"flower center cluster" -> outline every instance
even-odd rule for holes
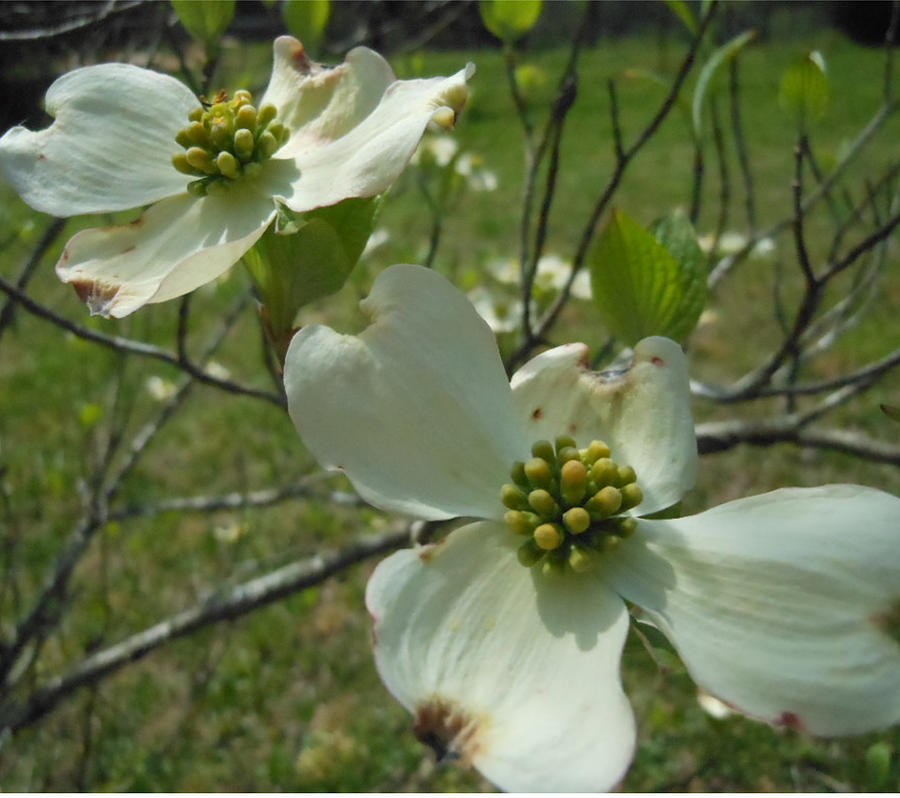
[[[189,115],[190,124],[178,132],[174,140],[185,149],[172,157],[173,166],[180,172],[198,178],[188,184],[188,190],[199,196],[204,196],[211,191],[223,189],[243,175],[252,174],[286,142],[290,134],[289,129],[275,119],[278,111],[274,105],[266,103],[258,110],[252,103],[251,92],[239,89],[230,101],[224,91],[219,93],[214,102],[194,109]]]
[[[510,474],[513,482],[503,485],[500,499],[506,507],[505,521],[512,531],[528,538],[518,549],[518,560],[527,567],[540,566],[544,574],[565,572],[567,568],[580,574],[596,568],[605,552],[615,547],[636,529],[636,519],[619,515],[640,504],[643,498],[633,467],[619,464],[610,459],[611,450],[604,442],[593,440],[587,448],[579,449],[571,436],[559,436],[554,444],[542,439],[532,446],[532,460],[514,462]]]

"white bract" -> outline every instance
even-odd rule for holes
[[[299,41],[285,35],[275,40],[272,77],[258,105],[241,89],[230,99],[223,93],[204,107],[191,91],[173,77],[119,62],[77,69],[59,78],[46,93],[46,110],[56,119],[50,127],[35,132],[16,126],[0,138],[0,171],[31,207],[58,216],[118,211],[156,203],[131,224],[84,230],[70,239],[56,267],[60,279],[73,284],[93,313],[121,318],[147,303],[175,298],[222,274],[255,243],[275,219],[279,202],[298,213],[337,203],[349,197],[370,197],[387,189],[407,164],[431,120],[449,129],[466,100],[471,65],[451,77],[398,81],[383,57],[363,46],[352,50],[342,65],[330,69],[309,59]]]
[[[376,665],[390,692],[412,712],[418,739],[463,758],[504,790],[600,791],[612,789],[626,773],[635,745],[635,719],[619,680],[620,657],[630,622],[625,600],[632,602],[672,641],[699,686],[749,716],[823,735],[851,734],[889,726],[900,718],[900,498],[852,484],[780,491],[728,503],[698,515],[667,520],[640,518],[675,504],[694,482],[697,460],[685,357],[676,343],[651,337],[635,345],[633,366],[615,374],[588,371],[586,346],[574,343],[541,353],[507,381],[493,335],[464,296],[438,274],[413,266],[394,266],[382,272],[362,306],[373,322],[358,336],[341,335],[324,326],[309,326],[295,336],[286,357],[285,380],[291,416],[309,448],[324,465],[346,473],[362,496],[380,507],[425,519],[474,518],[436,543],[395,553],[377,567],[367,589],[367,605],[374,619]]]

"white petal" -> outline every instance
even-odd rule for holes
[[[594,576],[546,578],[518,564],[515,548],[522,541],[496,522],[479,522],[456,530],[439,544],[398,552],[377,566],[367,589],[366,603],[374,619],[376,667],[388,688],[415,716],[414,730],[422,741],[444,746],[476,766],[490,780],[507,791],[607,791],[620,781],[632,757],[635,734],[633,714],[619,681],[619,664],[629,620],[623,603]]]
[[[640,605],[675,645],[697,684],[745,714],[827,735],[860,733],[900,722],[900,641],[896,638],[900,609],[900,499],[882,492],[849,484],[809,489],[782,490],[725,504],[701,514],[669,521],[640,521],[638,534],[624,543],[604,574],[623,597]]]
[[[260,104],[271,103],[278,108],[278,117],[293,133],[291,147],[319,145],[342,136],[371,113],[381,100],[386,90],[396,79],[389,65],[379,54],[365,47],[356,48],[347,55],[345,63],[331,69],[309,59],[302,44],[291,36],[282,36],[275,39],[272,76]]]
[[[175,134],[188,123],[187,114],[200,103],[190,90],[174,78],[128,64],[114,63],[81,68],[66,74],[53,83],[46,95],[46,111],[56,119],[49,128],[35,132],[17,126],[0,138],[0,170],[27,203],[37,210],[64,217],[80,214],[134,208],[184,191],[189,178],[175,170],[170,158],[182,149],[174,141]]]
[[[463,295],[438,273],[416,266],[392,266],[379,275],[368,298],[360,306],[374,321],[360,336],[341,335],[321,325],[304,328],[294,338],[286,356],[285,379],[290,414],[308,448],[324,466],[345,471],[363,497],[380,507],[431,519],[464,516],[496,517],[505,511],[498,498],[513,461],[528,455],[527,445],[514,420],[511,394],[492,332]]]
[[[72,284],[93,313],[121,318],[149,302],[161,302],[184,294],[222,274],[246,252],[263,233],[275,214],[273,200],[260,193],[235,187],[234,192],[198,199],[186,194],[159,202],[131,224],[80,231],[69,241],[56,267],[60,279]]]
[[[299,170],[299,177],[283,199],[288,206],[298,212],[336,203],[345,198],[372,196],[386,190],[403,170],[413,154],[429,122],[433,119],[449,125],[465,103],[468,93],[466,81],[473,71],[468,67],[447,78],[397,81],[388,87],[377,106],[367,116],[338,138],[328,138],[340,127],[331,119],[313,128],[311,137],[302,130],[296,133],[274,157],[281,159],[293,158]],[[356,119],[357,113],[354,107],[351,118]]]
[[[512,388],[518,412],[528,426],[530,439],[552,439],[561,434],[571,434],[582,447],[594,439],[601,439],[611,447],[613,460],[634,467],[645,500],[633,512],[637,514],[650,514],[676,503],[695,482],[697,463],[696,441],[691,413],[686,359],[676,342],[660,337],[650,337],[636,344],[632,368],[624,372],[592,372],[587,369],[588,348],[582,344],[569,344],[542,353],[523,366],[512,378]]]

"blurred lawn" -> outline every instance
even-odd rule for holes
[[[409,718],[381,686],[372,664],[363,592],[373,562],[271,607],[173,643],[76,697],[0,750],[0,785],[4,790],[239,791],[490,790],[474,772],[438,765],[409,732]],[[10,503],[0,516],[10,542],[0,556],[14,559],[21,605],[27,604],[80,511],[79,484],[104,435],[118,376],[132,436],[158,405],[145,386],[151,375],[175,381],[177,371],[146,359],[123,359],[21,312],[1,343],[0,476]],[[92,645],[107,645],[201,599],[225,580],[239,581],[386,523],[383,514],[310,500],[287,502],[274,509],[216,513],[212,517],[173,513],[106,527],[77,571],[72,603],[62,634],[49,640],[33,678],[59,673]],[[900,789],[900,732],[824,742],[738,718],[714,720],[700,710],[690,678],[662,643],[659,654],[669,668],[662,674],[632,636],[622,670],[638,714],[641,744],[625,790],[790,791]],[[285,415],[268,406],[198,385],[178,418],[158,437],[120,495],[117,506],[283,485],[316,468]],[[808,39],[755,45],[742,57],[743,109],[762,225],[789,214],[794,131],[775,101],[783,68],[807,49],[819,48],[827,60],[835,100],[812,142],[823,164],[832,161],[879,107],[883,54],[851,44],[835,32],[816,31]],[[499,52],[419,53],[392,61],[401,77],[450,73],[472,59],[478,66],[471,104],[458,126],[457,139],[500,175],[497,192],[468,194],[447,224],[435,267],[461,280],[496,256],[516,254],[523,155]],[[626,142],[634,138],[664,92],[657,84],[627,75],[632,66],[672,73],[684,48],[676,36],[663,49],[650,37],[609,42],[583,55],[577,101],[568,123],[548,249],[569,257],[613,165],[605,80],[617,76]],[[685,504],[688,511],[776,487],[853,480],[900,493],[898,470],[835,454],[784,447],[744,448],[704,460],[699,487]],[[773,263],[751,261],[725,283],[711,304],[719,318],[691,342],[695,376],[727,382],[757,363],[780,334],[772,315]],[[686,120],[677,109],[627,174],[614,203],[644,223],[689,200],[692,159]],[[340,294],[305,310],[304,321],[328,319],[345,329],[363,326],[354,299],[367,291],[374,273],[390,263],[422,259],[431,223],[411,178],[393,190],[379,222],[392,233]],[[51,268],[66,237],[96,219],[73,220],[31,284],[30,293],[52,308],[93,328],[173,346],[178,302],[148,307],[123,321],[90,320],[70,289],[58,283]],[[883,354],[886,340],[897,338],[900,289],[895,278],[873,303],[872,314],[806,375],[825,377]],[[48,219],[29,211],[6,186],[0,186],[4,277],[16,274]],[[897,438],[900,430],[878,411],[878,402],[900,402],[896,375],[836,413],[831,421],[882,438]],[[260,338],[252,313],[246,313],[215,359],[245,382],[268,387],[259,363]],[[195,293],[190,348],[197,352],[218,315],[245,287],[245,275],[236,267],[226,278]],[[223,58],[222,86],[264,85],[269,69],[269,47],[230,43]],[[866,168],[874,175],[896,160],[897,120],[885,128],[848,183],[859,197]],[[598,346],[606,336],[588,305],[572,305],[556,340],[581,339]],[[892,771],[881,784],[867,775],[865,752],[881,739],[894,749]],[[549,99],[566,53],[551,51],[527,57],[547,78],[535,99]],[[712,230],[716,216],[715,160],[711,155],[700,233]],[[729,228],[745,229],[737,163],[730,159],[736,193]],[[700,421],[734,413],[697,402]],[[810,247],[821,257],[828,242],[813,223]],[[780,238],[776,256],[791,270],[791,241]],[[17,596],[3,591],[5,634]]]

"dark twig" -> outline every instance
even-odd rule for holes
[[[198,381],[217,387],[227,392],[265,400],[280,407],[284,406],[282,397],[276,394],[236,383],[213,375],[199,367],[191,361],[183,362],[179,356],[159,347],[139,341],[104,334],[82,326],[58,314],[34,300],[0,276],[0,289],[13,298],[32,314],[49,321],[83,339],[100,344],[114,350],[153,358],[180,368]]]
[[[742,444],[747,444],[764,447],[783,442],[788,442],[807,448],[827,449],[851,454],[869,461],[900,465],[900,446],[841,429],[803,429],[796,418],[783,416],[769,419],[752,421],[739,420],[707,423],[697,426],[698,448],[701,454],[710,454],[725,451]]]
[[[61,233],[65,226],[67,220],[59,218],[53,218],[45,230],[28,260],[16,280],[15,287],[19,292],[24,292],[30,280],[47,251],[53,244]],[[9,295],[0,312],[0,337],[13,320],[18,299],[14,295]]]
[[[740,96],[739,63],[741,59],[731,58],[729,64],[729,90],[731,125],[738,161],[743,179],[745,191],[745,204],[748,228],[752,231],[756,229],[756,214],[754,185],[747,144],[742,123]]]
[[[717,4],[713,3],[701,23],[669,91],[655,114],[631,146],[623,152],[593,209],[580,239],[572,265],[568,280],[534,330],[526,338],[510,358],[510,367],[514,368],[525,360],[534,348],[544,339],[568,300],[575,277],[583,265],[598,222],[618,187],[627,168],[634,157],[652,137],[674,107],[683,85],[693,65],[702,40],[714,15]]]

